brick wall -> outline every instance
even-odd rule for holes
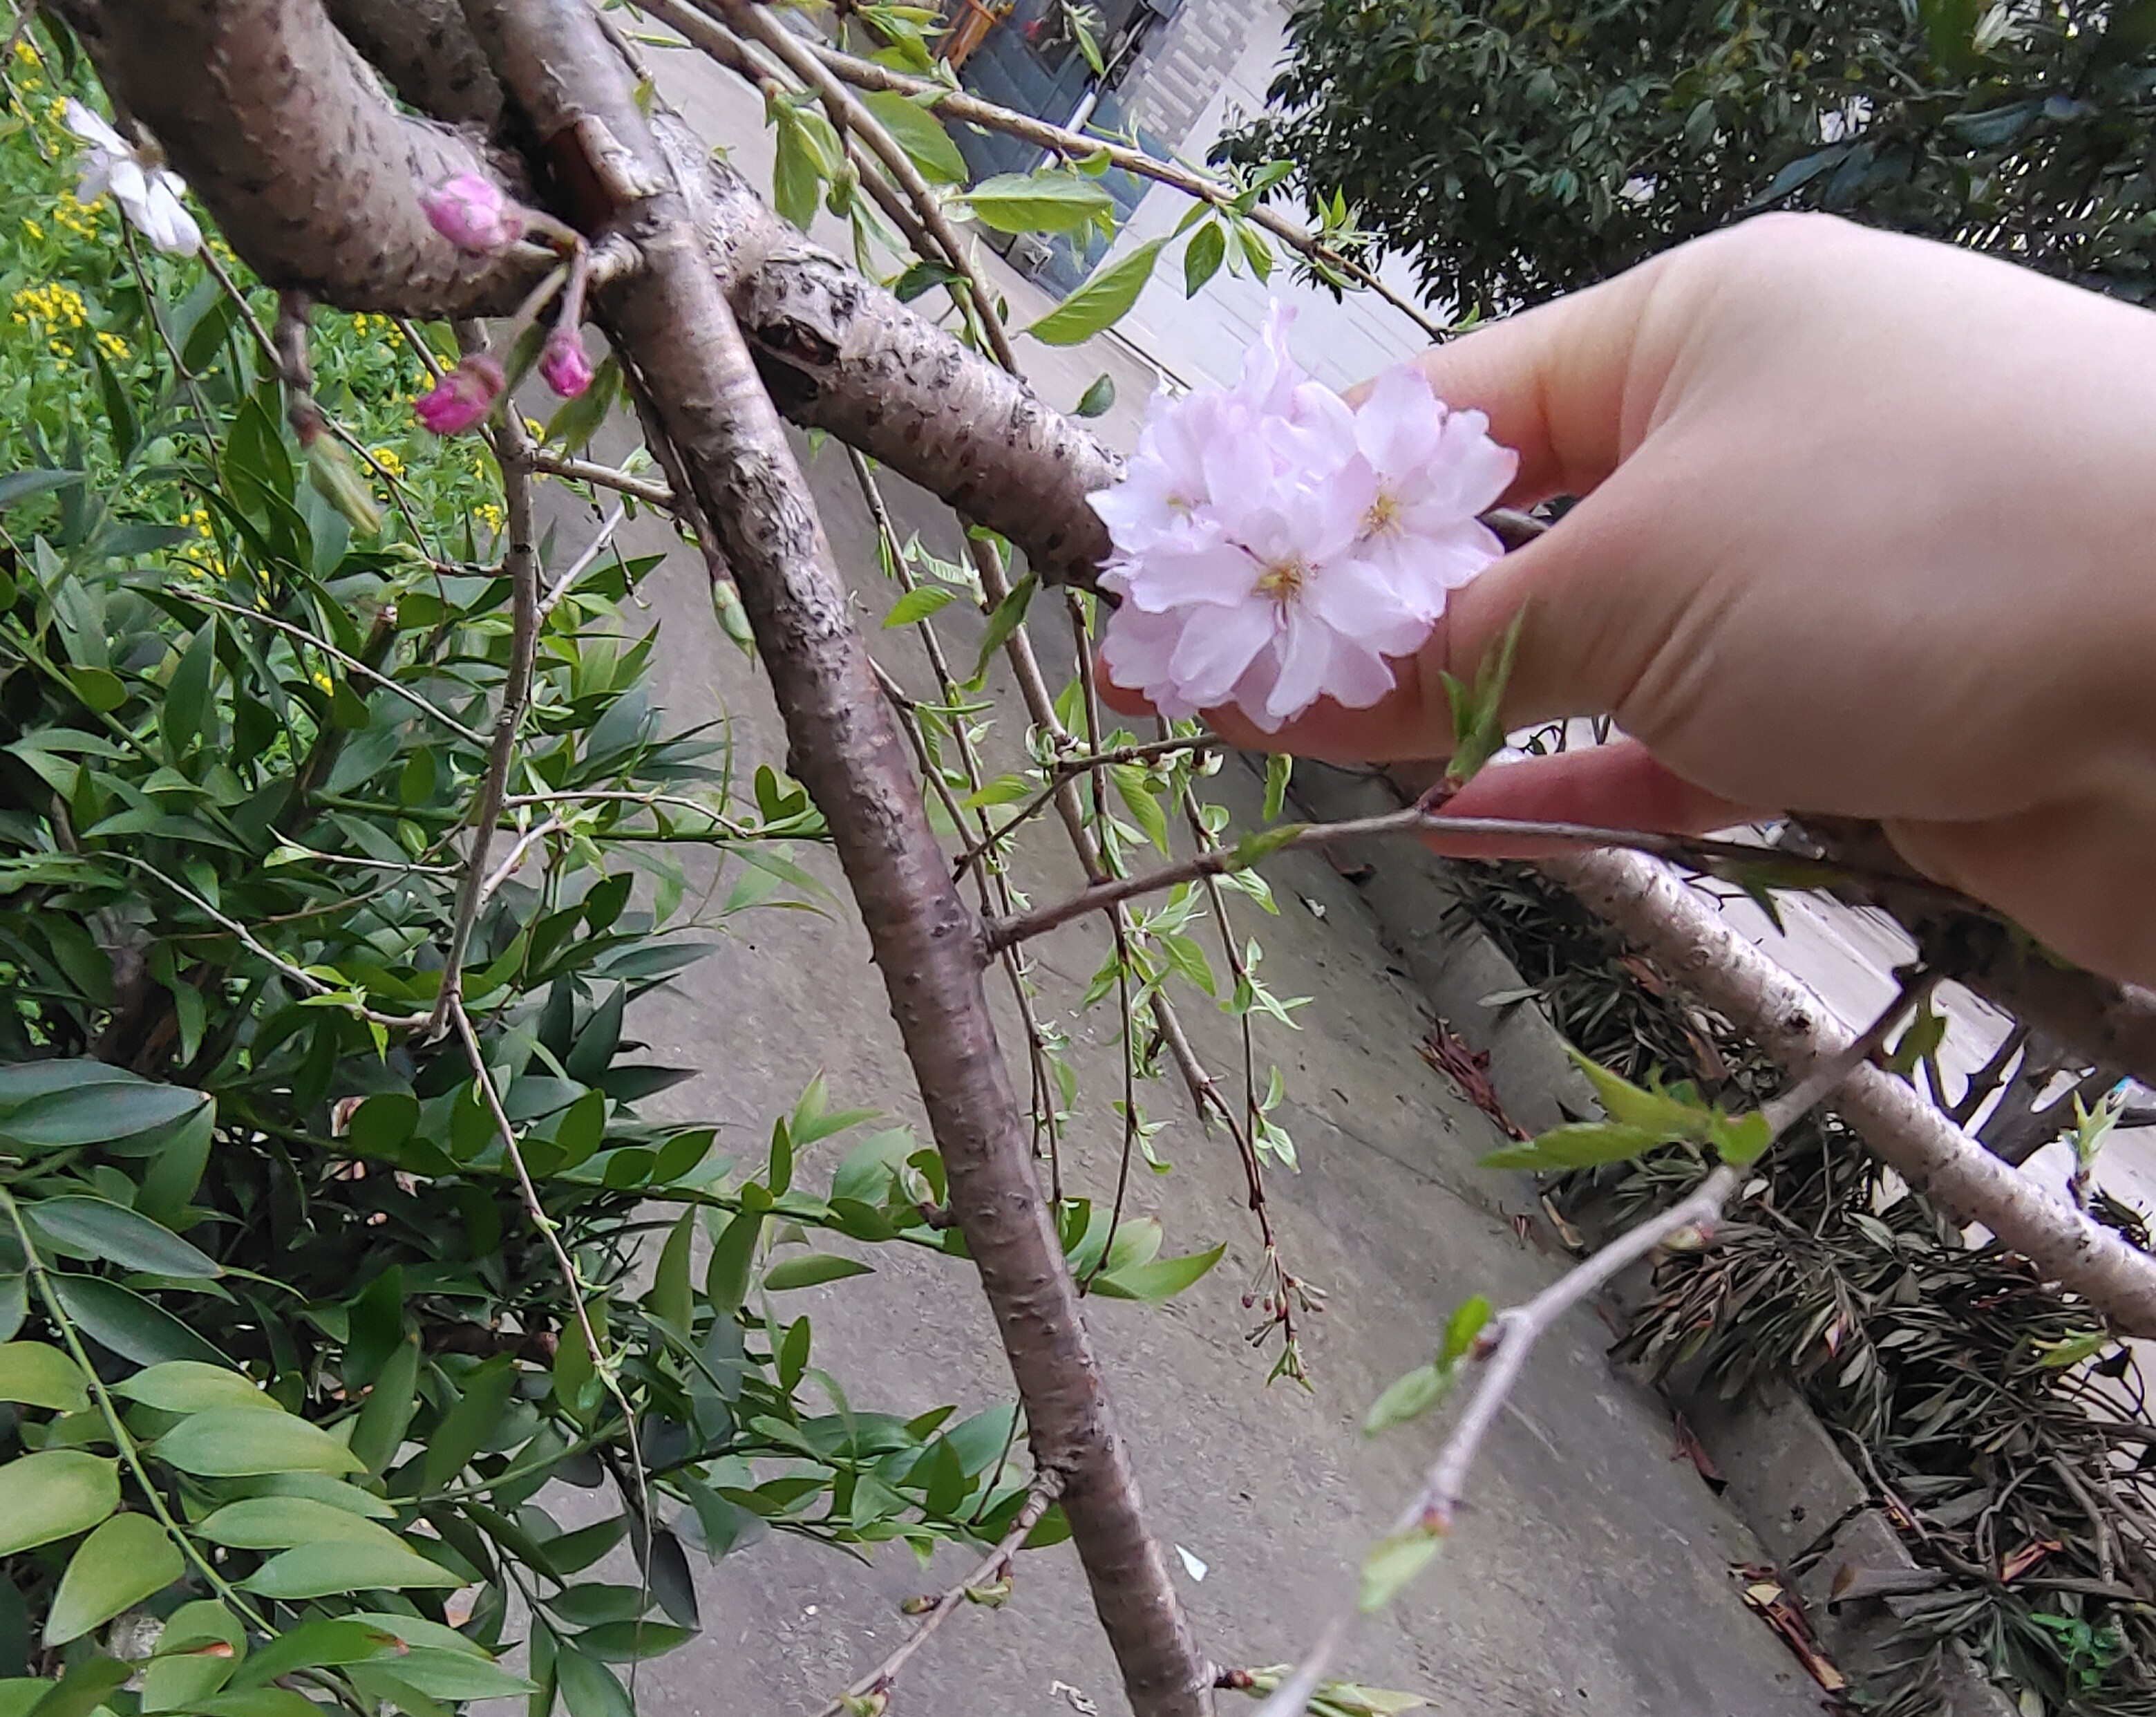
[[[1258,32],[1278,38],[1281,14],[1276,0],[1185,0],[1176,17],[1155,30],[1122,88],[1130,111],[1141,126],[1173,145],[1183,142]]]

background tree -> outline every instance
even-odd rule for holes
[[[1815,208],[2010,256],[2047,272],[2140,300],[2151,291],[2156,198],[2149,155],[2156,123],[2156,4],[2094,0],[1984,5],[1980,0],[1300,0],[1290,18],[1291,57],[1270,90],[1270,105],[1226,145],[1234,159],[1292,158],[1298,183],[1314,203],[1341,193],[1385,248],[1410,255],[1431,297],[1500,312],[1609,276],[1676,243],[1766,208]]]

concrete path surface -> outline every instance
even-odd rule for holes
[[[1551,1279],[1559,1267],[1520,1241],[1508,1216],[1517,1184],[1474,1166],[1499,1141],[1491,1124],[1415,1054],[1428,1015],[1384,953],[1355,888],[1319,857],[1296,856],[1272,868],[1280,917],[1238,903],[1240,933],[1258,935],[1276,993],[1312,998],[1295,1030],[1261,1027],[1261,1056],[1283,1067],[1301,1174],[1271,1176],[1273,1210],[1290,1267],[1329,1295],[1306,1339],[1316,1391],[1264,1381],[1271,1355],[1247,1346],[1242,1294],[1259,1258],[1233,1146],[1199,1129],[1184,1092],[1163,1083],[1141,1092],[1172,1174],[1134,1173],[1129,1210],[1161,1220],[1173,1253],[1229,1242],[1222,1265],[1165,1309],[1091,1299],[1090,1316],[1158,1532],[1208,1570],[1177,1576],[1205,1649],[1221,1665],[1271,1664],[1297,1655],[1323,1618],[1353,1595],[1355,1565],[1414,1487],[1438,1433],[1425,1421],[1368,1442],[1358,1429],[1366,1406],[1395,1375],[1429,1358],[1446,1315],[1471,1293],[1516,1300]],[[1759,1551],[1676,1452],[1667,1411],[1605,1361],[1609,1331],[1581,1313],[1543,1346],[1488,1450],[1455,1540],[1389,1616],[1363,1630],[1341,1671],[1371,1685],[1419,1690],[1441,1711],[1636,1717],[1769,1717],[1820,1709],[1812,1683],[1739,1599],[1732,1570]],[[826,854],[803,854],[841,902],[822,912],[765,911],[733,918],[718,950],[631,1016],[655,1061],[706,1070],[652,1107],[724,1123],[721,1144],[759,1157],[772,1121],[820,1069],[837,1103],[872,1105],[918,1124],[919,1107],[863,934]],[[639,1674],[639,1702],[654,1717],[747,1717],[812,1711],[904,1637],[899,1600],[949,1584],[968,1560],[946,1552],[927,1574],[896,1546],[867,1565],[800,1540],[767,1538],[698,1573],[706,1632]],[[950,1401],[967,1414],[1009,1401],[1011,1384],[975,1280],[965,1267],[894,1247],[866,1250],[877,1274],[785,1297],[815,1320],[814,1362],[841,1379],[855,1407],[911,1414]],[[901,1713],[1114,1713],[1122,1698],[1069,1545],[1025,1556],[1005,1608],[957,1614],[905,1673],[893,1701]],[[669,727],[725,721],[743,783],[759,761],[782,767],[785,747],[766,683],[712,622],[700,562],[675,549],[622,616],[631,632],[662,625],[656,663]],[[1108,1197],[1116,1172],[1120,1056],[1112,1007],[1074,1013],[1105,947],[1096,928],[1075,924],[1038,943],[1046,1010],[1069,1031],[1084,1087],[1065,1162],[1077,1190]],[[824,521],[880,658],[913,691],[929,689],[916,644],[876,628],[895,594],[880,579],[867,515],[835,445],[809,465]],[[662,85],[754,177],[768,158],[756,102],[701,63],[660,53]],[[1106,366],[1123,388],[1108,431],[1127,446],[1151,377],[1127,352],[1100,342],[1072,353],[1028,346],[1043,395],[1066,405]],[[1051,825],[1024,846],[1019,880],[1040,901],[1075,885],[1076,871]],[[1237,1066],[1233,1022],[1194,996],[1183,1008],[1200,1051],[1224,1075]],[[901,528],[956,553],[950,514],[887,479]],[[1000,664],[992,753],[1013,756],[1024,726]],[[1257,814],[1257,782],[1236,762],[1213,785],[1248,820]],[[550,489],[565,554],[591,529],[581,506]],[[668,550],[669,532],[648,518],[622,532],[629,554]],[[811,1152],[797,1177],[823,1185],[845,1145]],[[967,661],[978,645],[978,621],[943,629]],[[1004,1046],[1021,1041],[1005,1007]]]

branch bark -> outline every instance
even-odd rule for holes
[[[2004,1244],[2025,1256],[2050,1279],[2083,1298],[2123,1334],[2156,1334],[2156,1261],[2067,1205],[1970,1139],[1905,1082],[1868,1065],[1847,1077],[1833,1104],[1881,1159],[1958,1221],[1984,1224]],[[1537,864],[1620,931],[1666,973],[1717,1010],[1789,1071],[1800,1077],[1846,1047],[1852,1036],[1814,992],[1738,935],[1716,910],[1660,862],[1635,852],[1602,849],[1543,858]]]
[[[495,258],[467,256],[434,231],[417,199],[419,190],[466,172],[501,181],[503,173],[470,139],[441,125],[400,114],[317,0],[59,0],[114,100],[148,127],[237,249],[270,286],[302,291],[346,309],[430,317],[501,314],[511,310],[552,260],[526,246]]]
[[[619,230],[639,246],[646,267],[600,294],[598,311],[680,459],[688,484],[734,570],[788,732],[792,768],[822,810],[855,894],[950,1180],[951,1204],[997,1319],[1025,1410],[1036,1466],[1055,1478],[1101,1618],[1140,1717],[1194,1717],[1209,1707],[1211,1676],[1177,1601],[1160,1546],[1146,1529],[1137,1483],[1029,1158],[1025,1127],[1006,1074],[987,1006],[979,924],[958,895],[922,808],[912,767],[883,698],[790,448],[716,281],[708,254],[625,71],[581,0],[467,0],[468,15],[564,198],[563,213],[587,231]]]

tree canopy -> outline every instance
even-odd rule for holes
[[[2095,0],[1300,0],[1291,16],[1289,57],[1270,90],[1270,105],[1224,146],[1238,160],[1291,157],[1312,202],[1342,193],[1383,246],[1411,254],[1431,295],[1489,311],[1512,307],[1604,278],[1674,244],[1766,208],[1813,208],[2006,254],[2049,272],[2139,300],[2151,292],[2150,239],[2156,229],[2149,163],[2156,66],[2156,3]]]

